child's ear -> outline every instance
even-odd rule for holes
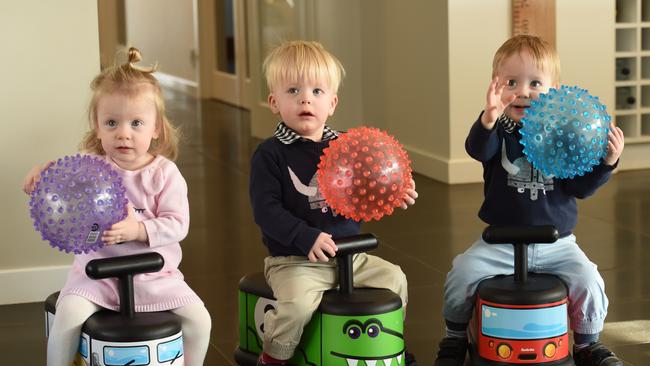
[[[268,104],[273,114],[274,113],[275,114],[279,113],[279,110],[276,98],[275,98],[273,93],[270,93],[268,97]]]
[[[329,111],[329,116],[331,116],[333,115],[335,110],[338,103],[338,96],[336,95],[334,95],[331,101],[331,103]]]

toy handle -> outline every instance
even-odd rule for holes
[[[485,229],[482,235],[483,240],[487,243],[492,244],[512,244],[514,247],[514,276],[516,282],[526,282],[528,273],[527,250],[529,243],[554,243],[559,237],[559,233],[555,226],[549,225],[540,225],[538,226],[490,226]]]
[[[559,238],[559,234],[556,228],[551,225],[541,225],[537,226],[488,226],[483,232],[482,237],[485,242],[492,244],[542,243],[554,243]]]
[[[340,238],[336,238],[335,242],[338,248],[336,257],[339,277],[339,292],[347,294],[353,292],[353,254],[369,251],[378,248],[378,239],[372,234],[366,233],[368,234],[362,234]]]
[[[117,277],[119,281],[120,312],[131,319],[134,315],[135,311],[133,288],[133,275],[143,273],[158,272],[164,266],[164,259],[159,253],[154,252],[140,254],[98,259],[90,260],[86,266],[86,273],[90,278],[97,279],[101,279]]]
[[[376,249],[378,246],[378,239],[372,234],[366,233],[368,234],[362,234],[338,238],[335,241],[338,249],[337,252],[337,257],[364,252],[370,251]]]

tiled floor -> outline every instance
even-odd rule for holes
[[[213,330],[206,366],[234,365],[232,355],[237,343],[237,284],[241,276],[261,269],[265,250],[260,241],[260,234],[252,219],[247,190],[250,155],[257,142],[250,138],[248,112],[212,101],[200,101],[170,92],[168,106],[170,116],[182,126],[184,136],[182,152],[178,164],[188,183],[192,218],[189,236],[183,243],[184,256],[182,268],[189,283],[205,301],[213,319]],[[454,257],[476,239],[485,226],[475,215],[483,197],[481,184],[449,186],[418,175],[414,177],[420,197],[416,205],[381,221],[364,225],[364,231],[373,232],[380,238],[380,248],[374,253],[400,265],[408,276],[410,296],[409,313],[406,325],[406,339],[409,349],[416,354],[420,365],[432,365],[436,346],[444,331],[441,313],[442,293],[445,276]],[[650,170],[619,173],[593,197],[580,203],[580,221],[575,232],[582,247],[599,267],[605,279],[610,302],[610,311],[602,338],[629,365],[650,366],[650,224]],[[5,364],[28,366],[45,365],[45,347],[42,303],[0,306],[0,348]]]

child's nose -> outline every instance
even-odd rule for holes
[[[305,93],[301,93],[300,98],[300,103],[304,105],[305,104],[311,104],[311,94],[307,92],[303,92]]]
[[[523,85],[519,87],[517,91],[517,97],[525,98],[529,98],[531,93],[531,91],[529,87],[525,85]]]
[[[122,124],[117,128],[117,138],[120,139],[128,139],[130,136],[130,132],[129,134],[130,129],[126,126]]]

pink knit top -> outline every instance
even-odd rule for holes
[[[136,171],[122,170],[107,157],[107,161],[120,173],[127,191],[126,195],[136,210],[136,217],[144,223],[150,243],[134,241],[116,245],[105,246],[94,252],[76,255],[64,287],[59,297],[59,301],[66,295],[73,294],[81,296],[102,307],[119,311],[117,279],[92,280],[85,273],[86,264],[92,259],[144,253],[154,251],[161,254],[165,262],[161,272],[134,275],[135,311],[140,312],[160,311],[178,308],[191,303],[203,303],[200,299],[184,280],[182,274],[178,268],[182,257],[180,241],[187,236],[189,225],[189,208],[186,183],[176,165],[165,157],[157,156],[150,164]]]

